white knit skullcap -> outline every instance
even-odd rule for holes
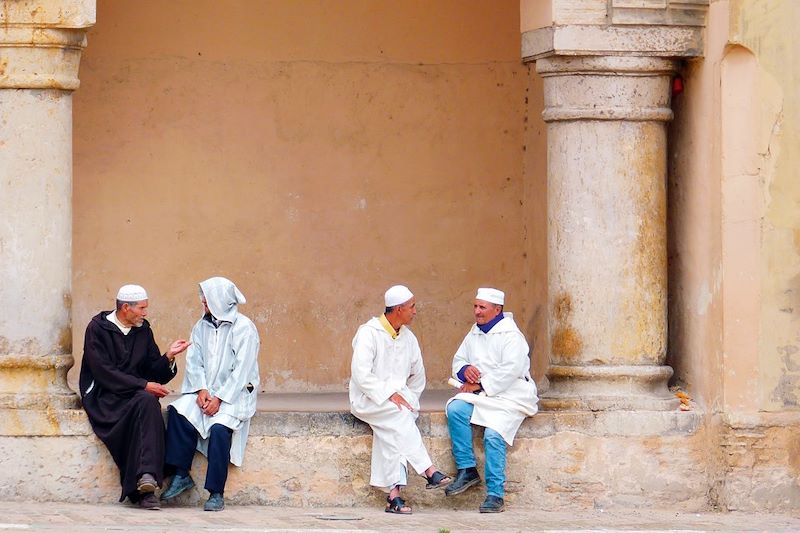
[[[137,302],[147,300],[148,296],[146,290],[142,287],[138,285],[129,284],[121,287],[118,292],[116,298],[117,300],[125,302]]]
[[[486,301],[495,304],[500,305],[504,305],[504,292],[493,288],[479,288],[477,291],[476,299]]]
[[[396,285],[389,288],[385,293],[385,307],[393,307],[404,303],[410,300],[414,295],[406,286],[400,285]]]

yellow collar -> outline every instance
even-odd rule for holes
[[[396,339],[399,334],[399,330],[395,331],[393,327],[383,313],[379,318],[381,324],[387,332],[391,335],[392,339]]]

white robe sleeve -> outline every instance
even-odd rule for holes
[[[389,397],[397,391],[385,380],[380,379],[373,373],[374,361],[377,350],[375,335],[366,327],[361,326],[353,339],[353,355],[351,365],[351,375],[354,382],[374,403],[379,405],[386,401]]]
[[[467,340],[469,337],[469,333],[462,341],[462,342],[454,356],[452,366],[452,377],[457,378],[458,373],[463,366],[473,364],[470,358],[470,352]]]
[[[260,342],[257,331],[252,323],[248,322],[245,328],[235,326],[239,325],[234,323],[231,333],[232,337],[233,361],[225,361],[224,364],[230,365],[234,368],[214,395],[226,403],[233,404],[237,402],[241,394],[246,390],[253,368],[257,363]]]
[[[489,368],[478,368],[481,372],[481,385],[486,394],[491,397],[506,391],[513,385],[516,380],[525,375],[529,361],[528,355],[529,349],[527,342],[521,334],[515,332],[506,334],[502,340],[503,344],[499,360]]]
[[[181,390],[181,394],[194,393],[208,388],[204,363],[205,359],[203,352],[204,346],[202,339],[201,325],[199,322],[192,328],[191,339],[192,344],[187,349],[185,374]]]
[[[415,346],[412,356],[410,374],[407,380],[406,385],[411,392],[416,395],[416,399],[418,400],[425,388],[426,382],[426,378],[424,365],[421,352],[418,346]]]

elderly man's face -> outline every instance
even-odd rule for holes
[[[399,305],[396,309],[397,317],[399,318],[401,325],[406,325],[410,324],[413,320],[416,314],[416,300],[413,296],[409,301],[403,304]]]
[[[129,304],[123,304],[120,310],[120,321],[127,327],[135,326],[136,327],[140,327],[143,325],[144,319],[147,316],[148,300],[143,300],[132,306]]]
[[[483,325],[489,322],[499,315],[501,311],[501,306],[482,300],[476,299],[474,302],[474,314],[477,325]]]

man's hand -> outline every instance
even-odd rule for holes
[[[216,414],[219,410],[221,404],[221,400],[217,397],[211,397],[208,401],[205,408],[202,409],[203,413],[208,416],[212,416]]]
[[[475,384],[480,382],[481,374],[477,367],[473,366],[474,365],[469,365],[464,371],[464,375],[468,383]]]
[[[155,382],[147,382],[144,390],[152,394],[158,398],[164,397],[171,392],[165,386]]]
[[[173,360],[175,356],[185,351],[192,343],[184,339],[180,339],[173,342],[170,346],[165,355],[171,360]]]
[[[389,401],[397,405],[399,410],[404,407],[408,409],[409,411],[414,412],[414,408],[410,405],[400,393],[396,392],[389,397]]]
[[[198,393],[197,400],[196,399],[197,406],[202,410],[200,411],[205,411],[207,405],[210,399],[209,393],[207,389],[201,389]]]
[[[481,386],[480,383],[465,383],[459,388],[460,392],[473,393],[481,390]]]

